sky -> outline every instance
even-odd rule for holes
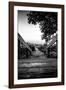
[[[18,32],[26,42],[34,43],[39,44],[44,44],[45,42],[45,40],[42,40],[41,37],[42,34],[39,27],[39,24],[35,25],[31,24],[28,23],[28,19],[27,14],[29,12],[25,11],[18,11]]]

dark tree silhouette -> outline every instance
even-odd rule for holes
[[[41,12],[31,11],[27,14],[28,18],[28,23],[30,24],[34,24],[35,26],[38,22],[41,32],[42,32],[42,39],[45,39],[46,41],[47,42],[52,34],[56,33],[57,29],[57,13],[55,12]]]

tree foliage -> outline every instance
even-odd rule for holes
[[[56,33],[57,29],[57,13],[55,12],[40,12],[32,11],[27,14],[28,18],[28,23],[30,24],[34,24],[35,26],[38,22],[41,32],[42,32],[42,39],[46,39],[47,42],[48,40],[48,39],[52,34]]]

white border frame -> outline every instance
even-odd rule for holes
[[[42,7],[44,8],[34,7],[20,6],[14,6],[14,84],[31,84],[35,83],[33,84],[38,83],[44,83],[57,82],[61,82],[61,67],[62,69],[61,64],[61,15],[62,17],[61,12],[61,8],[57,9],[59,8],[46,8]],[[17,64],[18,60],[17,57],[18,59],[18,50],[17,52],[18,48],[18,44],[17,39],[18,41],[17,36],[17,22],[18,10],[25,10],[29,11],[27,10],[34,11],[41,11],[54,12],[58,12],[58,48],[59,46],[58,51],[58,63],[57,61],[58,65],[58,69],[57,67],[58,71],[58,77],[56,78],[45,78],[43,79],[44,78],[38,79],[23,79],[25,80],[21,79],[23,80],[18,80],[18,62]]]

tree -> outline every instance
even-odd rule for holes
[[[34,24],[35,26],[38,22],[41,32],[42,32],[42,39],[45,39],[46,41],[47,42],[50,38],[52,34],[56,33],[57,29],[57,13],[55,12],[40,12],[36,11],[38,12],[34,11],[31,11],[27,14],[28,18],[28,23],[30,24]]]

